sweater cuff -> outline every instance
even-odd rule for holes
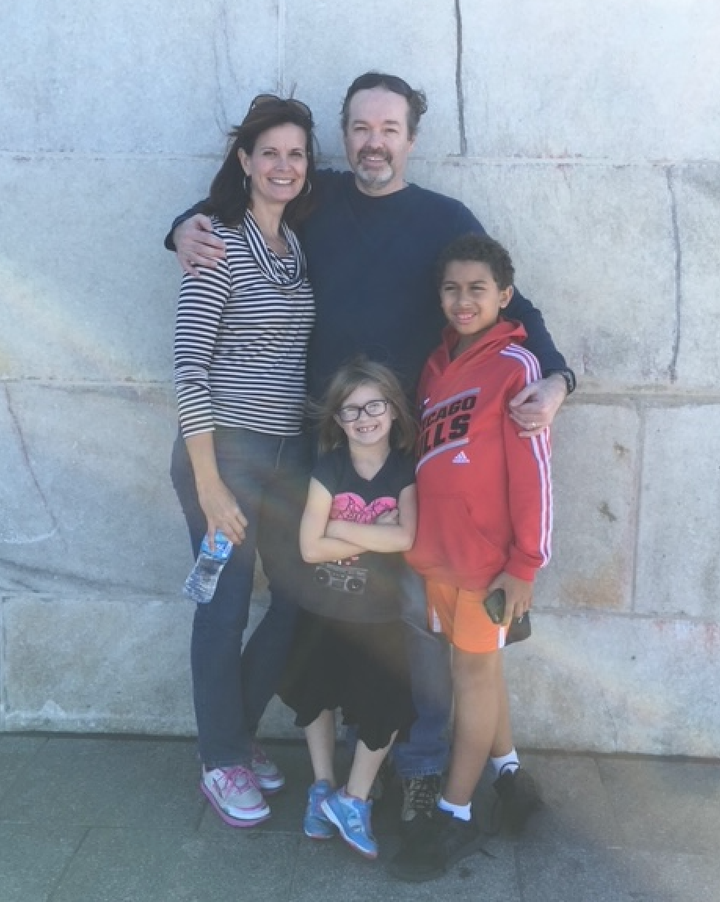
[[[554,375],[558,375],[562,377],[566,385],[567,396],[571,394],[576,390],[576,380],[575,373],[569,368],[564,368],[562,369],[553,369],[544,373],[544,378]]]
[[[504,569],[508,574],[518,579],[528,582],[533,582],[539,568],[535,565],[531,564],[527,562],[524,555],[521,558],[514,556],[511,551],[511,555]]]

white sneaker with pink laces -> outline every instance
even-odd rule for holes
[[[285,784],[285,777],[274,762],[268,758],[261,746],[253,741],[252,750],[252,758],[250,768],[253,774],[258,788],[264,793],[270,794],[279,791]]]
[[[233,827],[251,827],[270,818],[270,809],[256,783],[255,777],[250,769],[240,766],[226,768],[218,768],[203,772],[201,790],[208,799],[224,822]]]

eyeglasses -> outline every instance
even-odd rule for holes
[[[344,423],[350,423],[358,420],[363,412],[368,416],[373,417],[379,417],[386,413],[390,401],[377,399],[369,401],[364,406],[351,405],[339,409],[337,415],[340,421]]]
[[[273,103],[280,104],[284,104],[294,108],[307,118],[312,120],[312,113],[309,107],[304,103],[294,98],[282,98],[276,95],[266,93],[257,95],[251,102],[248,112],[267,104]]]

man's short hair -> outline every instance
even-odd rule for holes
[[[474,262],[483,263],[488,266],[499,289],[503,290],[513,285],[515,272],[509,252],[498,242],[488,236],[475,233],[470,233],[460,236],[451,241],[440,253],[437,259],[435,271],[436,279],[436,285],[439,289],[442,284],[447,266],[453,262]]]
[[[428,105],[426,95],[422,90],[414,89],[400,77],[388,74],[371,71],[364,74],[355,79],[348,89],[342,106],[341,121],[343,133],[347,131],[349,120],[349,108],[352,97],[361,90],[369,90],[380,87],[404,97],[408,103],[408,132],[411,139],[415,137],[418,130],[420,118],[427,111]]]

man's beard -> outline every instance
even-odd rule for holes
[[[385,162],[383,169],[368,171],[362,167],[364,157],[374,155],[367,153],[358,155],[357,165],[354,171],[355,175],[362,184],[370,188],[383,188],[393,180],[396,175],[392,166],[392,157],[388,154],[383,154]]]

